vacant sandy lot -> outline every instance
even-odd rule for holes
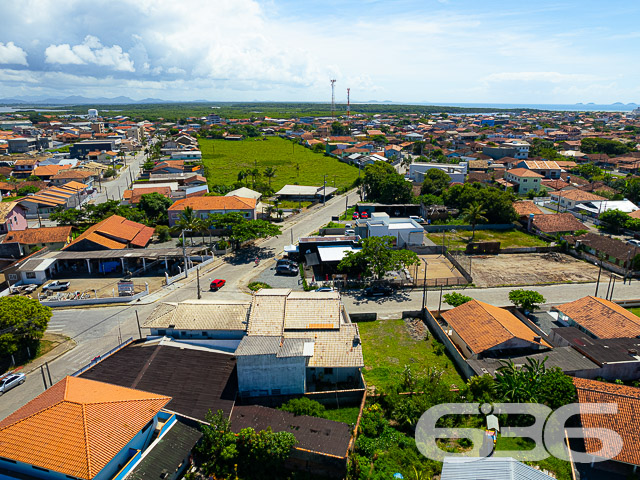
[[[410,268],[411,275],[415,277],[418,285],[421,286],[423,285],[425,265],[424,261],[428,263],[427,270],[427,283],[429,286],[434,285],[445,285],[466,284],[464,277],[445,256],[439,255],[418,255],[421,260],[420,264],[417,268],[417,273],[415,267]]]
[[[507,285],[531,285],[557,283],[567,283],[596,281],[599,268],[589,263],[574,258],[568,255],[555,253],[545,254],[534,253],[530,254],[508,254],[481,256],[472,256],[472,269],[471,273],[475,284],[480,287],[487,287]]]

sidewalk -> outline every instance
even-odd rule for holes
[[[48,362],[50,363],[63,355],[77,346],[77,343],[72,339],[70,339],[58,345],[46,354],[35,359],[31,362],[23,366],[17,368],[16,370],[27,375],[35,371]]]

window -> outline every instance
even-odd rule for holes
[[[166,330],[158,330],[158,335],[163,336],[167,335],[166,334]]]
[[[18,279],[18,275],[16,274],[9,274],[8,276],[9,280],[16,280]]]
[[[36,276],[35,272],[27,272],[26,274],[26,278],[29,279],[35,279],[36,277]]]
[[[324,374],[327,375],[332,375],[333,373],[333,368],[324,368]]]
[[[280,395],[281,393],[281,389],[277,388],[279,389],[272,389],[272,395]]]

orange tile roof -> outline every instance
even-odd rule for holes
[[[192,197],[179,200],[169,207],[168,211],[181,211],[188,206],[197,211],[202,210],[240,210],[255,209],[257,203],[256,199],[233,196],[204,196],[200,197]]]
[[[533,212],[534,215],[543,214],[542,210],[532,201],[521,201],[517,202],[513,202],[513,206],[519,216],[527,216]]]
[[[607,449],[612,447],[613,441],[607,441],[606,436],[602,443],[598,440],[588,436],[584,439],[587,453],[595,453],[604,448],[603,455],[628,464],[640,465],[640,432],[637,428],[640,410],[640,389],[633,387],[584,379],[575,377],[573,381],[576,390],[579,404],[592,403],[611,403],[617,405],[617,414],[596,414],[580,413],[582,428],[599,428],[612,430],[620,436],[623,442],[622,449],[616,456],[612,455],[614,451],[608,452]]]
[[[587,296],[577,300],[553,308],[568,316],[575,322],[592,334],[599,338],[623,338],[640,336],[640,317],[633,314],[616,303],[593,296]]]
[[[20,231],[10,231],[5,237],[2,243],[6,243],[15,242],[26,245],[32,245],[42,243],[66,243],[71,235],[72,226],[58,226],[56,227],[47,227],[33,228]]]
[[[95,477],[172,398],[77,377],[66,377],[59,382],[0,422],[0,456],[87,480]]]
[[[514,168],[506,171],[509,173],[515,176],[520,177],[543,178],[543,175],[541,175],[531,170],[530,170],[523,168]]]
[[[72,242],[62,249],[69,248],[84,240],[90,241],[111,249],[119,249],[126,248],[128,244],[138,247],[145,247],[148,243],[154,233],[154,229],[139,223],[128,220],[123,217],[117,215],[113,215],[98,223],[92,226],[79,236]]]
[[[442,313],[443,317],[475,354],[480,353],[516,338],[534,343],[534,337],[540,336],[529,328],[511,313],[504,309],[475,300],[472,300],[462,305]],[[540,344],[546,347],[552,347],[543,339]]]
[[[573,189],[575,190],[562,191],[554,192],[550,194],[565,198],[569,200],[584,202],[585,201],[603,201],[607,199],[603,197],[589,192],[581,191],[583,190]]]
[[[44,176],[52,176],[58,174],[62,170],[70,169],[72,165],[44,165],[42,166],[37,166],[34,170],[34,175],[41,177]]]
[[[542,232],[547,233],[572,232],[579,230],[587,230],[587,227],[579,221],[570,213],[564,213],[536,215],[533,220],[533,226]]]

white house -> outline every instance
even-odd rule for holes
[[[396,240],[397,246],[401,247],[412,246],[422,246],[424,239],[424,228],[414,220],[409,218],[391,218],[387,213],[381,212],[373,212],[371,218],[366,222],[367,228],[367,236],[372,237],[393,236]]]
[[[423,183],[426,172],[432,169],[438,169],[446,173],[451,179],[451,183],[464,183],[468,168],[467,162],[461,162],[457,164],[425,163],[427,162],[417,162],[411,164],[409,167],[409,178],[413,181],[419,183]]]

